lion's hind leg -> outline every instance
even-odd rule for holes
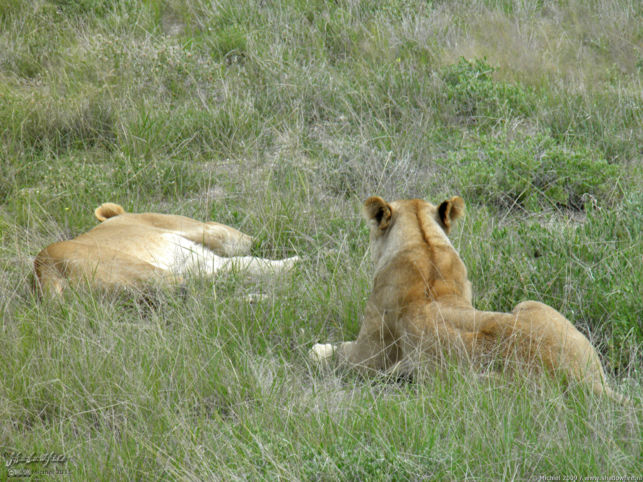
[[[34,263],[38,284],[42,293],[61,295],[66,287],[70,284],[109,289],[132,288],[138,288],[150,282],[168,283],[172,284],[180,281],[180,277],[175,276],[166,270],[123,252],[108,248],[80,243],[72,240],[53,244],[46,248],[38,254]]]
[[[34,269],[35,273],[34,280],[34,286],[39,296],[45,295],[48,296],[61,296],[68,283],[66,278],[59,268],[59,266],[54,258],[49,253],[47,248],[38,254],[34,261]]]
[[[191,229],[184,229],[180,234],[188,239],[197,243],[203,244],[220,256],[243,256],[250,255],[253,238],[250,236],[236,229],[229,226],[214,222],[207,222],[191,227]]]
[[[572,323],[556,310],[549,306],[539,302],[531,301],[519,303],[513,311],[518,321],[517,326],[521,335],[528,337],[531,349],[551,372],[559,373],[570,380],[587,386],[595,395],[605,395],[621,403],[626,403],[627,398],[615,392],[608,386],[605,374],[596,349],[584,335],[574,327]]]

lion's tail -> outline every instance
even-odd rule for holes
[[[113,203],[103,203],[102,205],[95,209],[94,213],[97,219],[101,222],[109,218],[125,213],[125,210],[120,205]]]

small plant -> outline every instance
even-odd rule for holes
[[[245,33],[237,26],[227,26],[216,32],[211,41],[212,54],[217,59],[223,58],[230,63],[240,61],[245,55],[247,42]]]

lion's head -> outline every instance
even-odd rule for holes
[[[457,252],[447,236],[453,226],[453,222],[464,214],[465,204],[461,197],[455,196],[436,206],[423,200],[418,199],[393,201],[389,203],[376,195],[367,199],[364,204],[363,213],[370,225],[370,242],[371,254],[376,273],[387,273],[388,277],[392,274],[387,268],[394,259],[396,273],[402,269],[409,285],[421,283],[427,287],[432,299],[444,295],[456,295],[471,301],[471,285],[467,278],[467,271]]]

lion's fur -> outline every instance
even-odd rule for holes
[[[231,227],[214,222],[202,222],[182,216],[152,213],[127,213],[119,204],[105,203],[95,209],[94,215],[101,223],[89,231],[71,240],[54,243],[42,250],[37,256],[34,263],[37,283],[41,290],[47,293],[60,294],[69,283],[85,282],[93,286],[105,288],[141,287],[146,284],[157,282],[173,284],[179,282],[187,275],[195,271],[210,275],[222,270],[239,269],[248,270],[252,275],[289,269],[297,258],[274,261],[249,256],[252,242],[251,237]]]
[[[589,341],[561,314],[547,305],[534,301],[526,301],[517,305],[511,313],[477,311],[472,305],[471,284],[468,279],[466,267],[447,237],[453,222],[464,213],[464,201],[456,196],[436,206],[422,200],[402,200],[389,203],[376,196],[365,200],[363,213],[370,225],[370,249],[375,268],[372,294],[368,300],[357,341],[335,345],[317,344],[310,355],[318,361],[336,355],[341,363],[364,370],[396,370],[400,374],[407,375],[415,369],[418,361],[442,361],[448,358],[475,363],[496,363],[531,370],[543,367],[550,371],[562,374],[567,380],[584,383],[597,393],[605,393],[617,399],[622,399],[607,386],[604,373],[596,351]]]

